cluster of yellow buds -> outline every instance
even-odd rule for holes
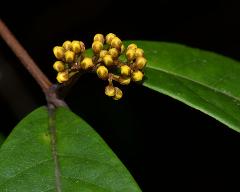
[[[56,80],[60,83],[64,83],[68,81],[73,76],[77,73],[87,71],[96,73],[100,79],[104,80],[108,80],[108,84],[105,89],[105,94],[111,97],[115,100],[119,100],[123,95],[121,89],[113,85],[113,80],[123,85],[128,85],[132,81],[138,82],[142,81],[144,75],[143,70],[147,62],[146,58],[144,56],[144,52],[142,48],[138,48],[136,44],[130,44],[126,50],[121,40],[113,33],[108,33],[105,37],[101,34],[95,34],[92,45],[93,57],[85,57],[85,44],[81,41],[65,41],[62,46],[56,46],[52,49],[55,56],[58,60],[53,64],[53,68],[58,72]],[[119,57],[124,54],[126,57],[126,61],[122,61]]]

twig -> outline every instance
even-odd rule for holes
[[[46,94],[51,86],[52,86],[52,84],[49,80],[39,68],[34,61],[23,47],[19,42],[14,36],[8,28],[0,18],[0,37],[1,35],[3,39],[8,45],[19,59],[22,63],[24,66],[30,73],[41,87],[43,92]]]
[[[1,19],[0,20],[0,35],[7,44],[12,50],[22,63],[24,66],[29,72],[37,82],[40,86],[46,97],[48,104],[52,104],[56,107],[61,106],[67,106],[65,102],[62,100],[58,98],[58,94],[57,92],[56,85],[51,83],[44,73],[43,73],[34,61],[23,47],[11,32]]]

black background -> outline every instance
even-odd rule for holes
[[[144,191],[171,191],[171,189],[196,191],[201,190],[218,189],[235,185],[239,176],[233,176],[239,173],[239,163],[240,135],[212,118],[173,99],[140,86],[132,85],[124,89],[124,98],[118,103],[104,96],[104,82],[100,81],[93,74],[81,78],[67,97],[66,101],[74,112],[83,117],[104,139],[127,167]],[[240,14],[238,1],[205,1],[201,0],[191,1],[175,1],[171,0],[151,1],[120,1],[98,0],[78,1],[71,0],[65,1],[60,0],[56,1],[10,1],[0,2],[0,15],[12,31],[42,69],[54,83],[56,73],[51,69],[54,58],[52,52],[53,46],[60,44],[65,40],[79,39],[85,42],[88,48],[91,44],[92,38],[95,33],[101,33],[106,34],[110,32],[116,33],[121,39],[130,39],[153,40],[182,43],[190,46],[212,51],[240,60],[240,36],[239,24]],[[43,95],[37,84],[2,40],[0,38],[0,93],[1,131],[7,136],[19,120],[35,108],[46,103]]]

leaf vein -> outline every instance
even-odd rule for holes
[[[89,184],[95,186],[104,190],[107,192],[112,192],[110,190],[96,184],[88,181],[86,181],[81,178],[69,176],[65,176],[61,175],[61,177],[62,177],[69,180],[77,180],[83,183]]]
[[[230,116],[237,121],[239,120],[237,119],[227,112],[218,106],[213,103],[212,103],[207,100],[205,100],[207,99],[203,97],[197,93],[191,88],[185,85],[184,83],[180,82],[183,86],[184,86],[190,91],[201,99],[205,101],[207,103],[215,107],[219,110],[228,115],[229,116]]]
[[[7,178],[8,179],[4,182],[0,184],[0,187],[4,185],[16,177],[20,176],[21,175],[25,172],[36,167],[49,161],[52,161],[52,157],[51,159],[45,159],[41,161],[38,163],[34,164],[31,166],[25,169],[11,177]]]
[[[148,66],[146,67],[152,70],[158,71],[168,74],[184,79],[189,81],[200,85],[204,87],[206,87],[214,91],[226,96],[234,99],[240,102],[240,98],[227,93],[222,91],[222,90],[217,89],[213,87],[203,83],[189,78],[185,76],[172,72],[164,70],[164,69],[151,66]]]
[[[104,162],[99,161],[95,159],[91,159],[84,157],[69,155],[59,154],[58,152],[58,156],[61,157],[74,158],[90,161],[95,162],[100,164],[105,165],[108,167],[110,167],[110,168],[115,170],[118,171],[115,166],[114,166],[110,164],[108,164]]]

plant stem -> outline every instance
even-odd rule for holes
[[[51,83],[49,79],[46,76],[40,69],[31,57],[16,38],[14,36],[8,28],[0,18],[0,35],[7,44],[12,50],[22,63],[23,65],[29,72],[37,82],[40,86],[46,97],[48,104],[52,104],[56,107],[61,106],[67,106],[65,102],[64,101],[59,99],[58,97],[57,88],[56,90],[57,85]]]
[[[52,86],[52,84],[42,71],[39,68],[34,61],[23,47],[19,42],[14,36],[8,28],[0,18],[0,35],[7,44],[12,50],[22,63],[24,66],[30,73],[41,87],[43,92],[46,94],[51,86]]]

